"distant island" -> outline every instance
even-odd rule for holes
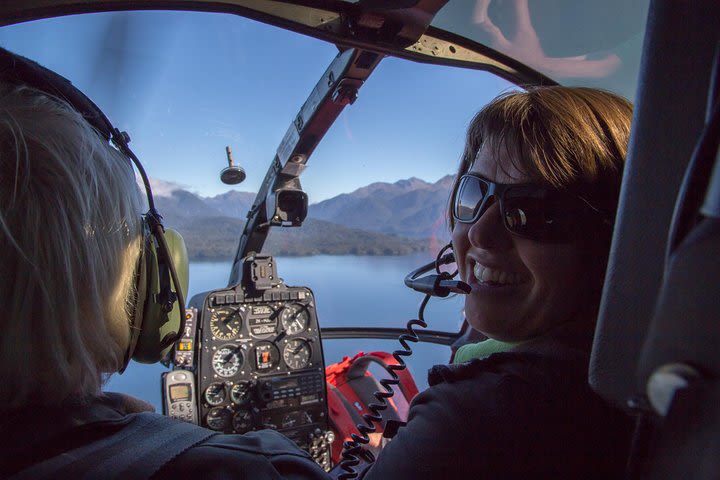
[[[308,217],[300,228],[272,228],[262,251],[277,256],[344,255],[405,255],[429,250],[431,246],[448,240],[449,236],[445,223],[445,210],[452,177],[447,176],[432,184],[415,178],[390,183],[374,183],[348,194],[343,194],[310,206]],[[256,195],[251,192],[232,191],[214,197],[204,198],[180,188],[173,188],[156,197],[157,208],[164,216],[166,225],[177,229],[185,239],[190,259],[194,261],[232,260],[236,252],[237,243],[245,223],[245,216]]]

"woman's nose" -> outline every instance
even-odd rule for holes
[[[484,249],[496,249],[507,245],[512,240],[509,233],[504,225],[499,204],[493,197],[487,200],[490,204],[485,207],[484,211],[480,217],[468,230],[468,238],[472,246]]]

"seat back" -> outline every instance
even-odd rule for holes
[[[720,320],[720,171],[710,175],[717,151],[717,141],[708,148],[706,123],[720,87],[719,81],[712,82],[714,59],[720,36],[720,3],[715,1],[677,2],[670,0],[654,0],[650,6],[631,142],[623,184],[619,212],[589,373],[590,384],[609,401],[626,408],[634,406],[648,428],[639,428],[630,473],[630,478],[715,478],[720,470],[720,389],[717,380],[720,376]],[[698,161],[704,141],[704,160]]]
[[[600,394],[613,403],[622,407],[637,393],[639,385],[635,373],[654,311],[664,274],[669,232],[677,196],[696,143],[704,127],[708,92],[715,48],[720,34],[720,3],[713,0],[678,2],[671,0],[653,0],[650,5],[633,122],[633,128],[624,175],[619,207],[589,372],[590,383]]]

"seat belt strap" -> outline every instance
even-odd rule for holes
[[[124,428],[114,435],[62,454],[35,465],[14,475],[11,480],[25,480],[40,478],[58,478],[91,479],[98,478],[147,479],[160,470],[165,464],[195,445],[218,433],[187,423],[150,413],[140,413]]]

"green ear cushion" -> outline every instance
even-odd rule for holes
[[[135,295],[133,299],[133,306],[130,321],[130,333],[129,344],[124,357],[123,365],[118,373],[123,373],[127,367],[134,352],[142,329],[145,302],[148,296],[147,290],[149,281],[147,281],[148,271],[148,252],[150,252],[151,236],[147,224],[143,221],[143,238],[139,256],[134,274],[135,288]]]
[[[142,363],[154,363],[160,361],[173,346],[162,347],[162,340],[170,333],[177,333],[180,326],[180,310],[177,300],[171,312],[167,315],[156,301],[160,288],[157,249],[154,239],[146,253],[148,257],[147,286],[147,295],[143,309],[143,326],[132,357],[135,361]],[[172,261],[175,267],[183,294],[187,295],[189,272],[189,266],[186,246],[181,236],[176,230],[166,229],[164,235]],[[176,292],[176,288],[171,282],[172,290]]]

